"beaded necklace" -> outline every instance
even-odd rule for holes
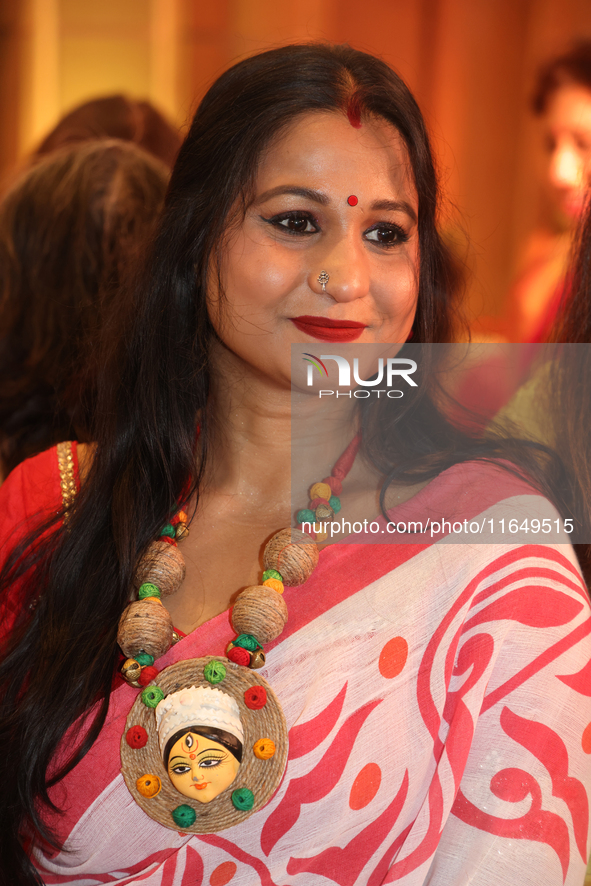
[[[340,510],[342,483],[352,466],[361,441],[358,434],[335,463],[330,476],[310,486],[308,507],[297,512],[297,521],[307,532],[289,528],[277,532],[265,546],[262,583],[240,592],[232,609],[231,622],[237,635],[227,648],[227,657],[205,657],[181,661],[160,671],[154,663],[181,639],[161,598],[177,592],[185,577],[185,561],[176,543],[188,535],[186,512],[179,511],[164,527],[158,540],[152,542],[136,568],[133,585],[138,598],[127,606],[120,619],[117,640],[126,658],[120,673],[131,686],[142,690],[131,707],[121,745],[122,773],[133,798],[149,816],[169,828],[189,833],[212,833],[236,825],[264,806],[278,787],[286,765],[288,744],[287,728],[280,703],[266,680],[254,672],[265,665],[264,645],[279,637],[289,616],[283,596],[284,586],[299,586],[309,579],[319,560],[317,542],[327,538],[326,525]]]

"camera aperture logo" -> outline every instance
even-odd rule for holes
[[[303,360],[308,363],[307,372],[307,386],[314,386],[314,368],[318,371],[321,377],[328,378],[329,374],[323,361],[331,360],[335,361],[338,367],[338,380],[337,387],[349,388],[349,390],[319,390],[319,398],[332,396],[341,397],[369,398],[373,393],[379,398],[382,393],[390,398],[397,399],[404,396],[404,391],[393,388],[394,380],[398,382],[402,379],[408,386],[417,387],[417,383],[410,377],[418,369],[416,361],[406,358],[379,358],[377,371],[374,376],[367,380],[361,379],[359,373],[359,358],[353,358],[353,383],[359,386],[352,390],[351,367],[349,360],[340,355],[323,354],[318,357],[312,354],[304,353]],[[385,384],[385,388],[378,388],[381,384]]]

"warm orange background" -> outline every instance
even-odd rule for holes
[[[65,110],[92,96],[119,91],[151,99],[180,125],[184,125],[200,96],[217,74],[241,56],[284,42],[311,40],[345,41],[383,57],[403,75],[416,95],[430,125],[447,195],[457,212],[446,219],[447,228],[466,230],[471,244],[468,259],[474,271],[469,292],[472,313],[499,311],[524,238],[545,213],[538,171],[542,158],[537,125],[526,110],[534,73],[541,60],[563,50],[574,36],[591,37],[591,1],[583,0],[274,0],[0,0],[0,173],[9,178],[16,164]]]

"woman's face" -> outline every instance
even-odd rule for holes
[[[231,785],[237,775],[240,764],[231,752],[221,744],[190,731],[182,736],[173,746],[170,752],[167,768],[170,779],[175,789],[185,796],[203,803],[208,803]]]
[[[549,157],[549,181],[559,207],[569,220],[574,221],[580,217],[591,180],[591,91],[582,85],[570,84],[559,88],[550,97],[544,121]]]
[[[220,301],[215,283],[210,286],[209,303],[211,319],[226,349],[250,367],[283,386],[290,381],[291,343],[305,343],[317,349],[338,341],[369,343],[404,342],[410,334],[417,303],[419,254],[417,218],[418,198],[406,149],[395,128],[381,120],[365,122],[355,129],[342,113],[322,112],[300,117],[261,159],[253,199],[242,222],[232,231],[222,254],[220,267],[224,296]],[[318,277],[324,271],[329,275],[324,292]]]

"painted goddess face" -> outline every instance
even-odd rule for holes
[[[209,738],[193,732],[186,732],[171,748],[167,764],[167,770],[171,781],[176,790],[185,796],[203,803],[208,803],[230,786],[236,777],[240,764],[236,757],[223,745]]]

